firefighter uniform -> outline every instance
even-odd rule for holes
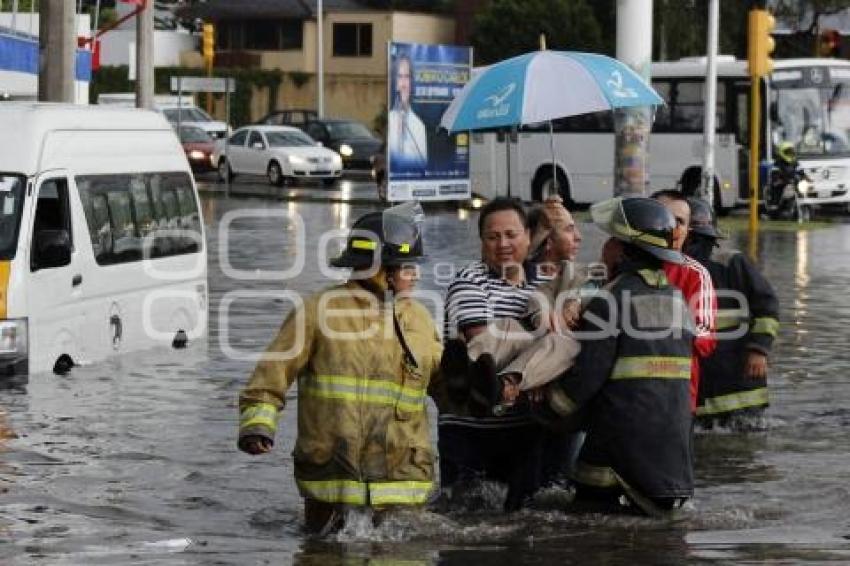
[[[342,506],[371,506],[420,505],[426,502],[434,486],[434,460],[425,400],[437,374],[442,348],[432,317],[422,305],[397,289],[394,276],[422,255],[421,207],[412,202],[363,216],[354,224],[344,253],[330,264],[354,269],[353,279],[310,296],[289,315],[240,395],[239,448],[254,455],[270,450],[287,390],[298,380],[297,435],[293,456],[296,484],[305,501],[305,516],[308,529],[323,532],[338,525]]]
[[[762,411],[769,403],[766,377],[747,376],[745,370],[750,351],[768,356],[779,328],[778,315],[778,300],[771,285],[743,253],[732,250],[716,250],[717,242],[722,236],[716,228],[716,217],[710,204],[700,199],[690,198],[689,202],[692,212],[691,230],[686,247],[687,252],[704,265],[709,272],[716,289],[741,293],[745,301],[723,292],[718,302],[717,331],[717,347],[713,355],[702,360],[701,365],[703,379],[700,384],[697,415],[704,424],[731,424],[730,416]]]
[[[700,386],[697,416],[712,419],[729,415],[737,411],[766,407],[769,403],[766,378],[755,378],[745,375],[744,369],[748,353],[754,351],[768,355],[779,328],[778,315],[778,300],[772,287],[743,253],[736,251],[715,251],[705,264],[711,275],[716,288],[740,291],[746,298],[747,305],[741,305],[737,299],[725,295],[719,299],[717,324],[718,336],[717,348],[714,354],[702,361],[703,381]],[[740,337],[730,340],[722,336],[737,333]]]
[[[691,360],[695,328],[690,312],[678,289],[670,285],[662,267],[662,260],[682,263],[685,257],[671,248],[675,219],[660,202],[644,198],[606,200],[590,209],[595,223],[623,243],[623,254],[612,267],[612,278],[599,295],[590,300],[575,333],[583,344],[574,368],[548,390],[548,406],[565,420],[585,412],[583,426],[587,433],[573,477],[578,484],[578,496],[616,503],[623,497],[649,515],[675,507],[693,494],[692,417],[690,396]]]

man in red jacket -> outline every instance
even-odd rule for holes
[[[663,268],[670,283],[681,291],[694,317],[696,329],[694,344],[694,354],[691,365],[691,412],[696,412],[700,370],[699,359],[709,357],[716,347],[715,330],[715,323],[717,307],[717,301],[713,284],[709,273],[698,261],[686,255],[684,264],[665,262]],[[664,204],[677,220],[673,238],[673,248],[678,251],[682,250],[689,230],[690,218],[690,207],[688,201],[678,190],[662,190],[653,193],[652,197]]]

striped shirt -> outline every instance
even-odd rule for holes
[[[494,319],[505,318],[521,319],[526,313],[529,299],[536,287],[538,280],[530,278],[528,269],[526,281],[516,287],[505,280],[481,261],[477,261],[458,271],[448,288],[445,307],[445,340],[457,337],[460,332],[470,327],[487,324]]]
[[[445,340],[452,339],[468,327],[487,324],[494,319],[505,318],[521,319],[526,313],[529,299],[539,282],[532,269],[526,269],[526,280],[516,287],[505,280],[481,261],[476,261],[458,272],[448,288],[445,310]],[[477,428],[504,428],[529,425],[532,419],[526,414],[509,412],[503,416],[483,417],[472,417],[448,414],[439,415],[439,426],[451,425]]]

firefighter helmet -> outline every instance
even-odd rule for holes
[[[616,197],[594,204],[590,209],[593,222],[607,233],[624,242],[640,248],[662,260],[677,263],[684,263],[684,256],[673,248],[673,232],[676,226],[676,220],[670,211],[660,202],[654,199],[643,197]]]
[[[690,227],[690,231],[695,233],[714,238],[725,238],[717,229],[717,219],[713,207],[706,201],[702,199],[694,197],[689,197],[688,201],[691,210]]]
[[[345,248],[339,257],[332,259],[330,264],[334,267],[362,270],[381,265],[398,265],[417,262],[424,258],[421,231],[421,223],[424,217],[421,206],[416,202],[408,202],[388,208],[381,212],[374,212],[364,215],[355,222],[348,236]]]

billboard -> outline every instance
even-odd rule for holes
[[[469,137],[467,133],[450,135],[439,127],[440,119],[454,97],[470,78],[472,50],[467,47],[402,43],[391,42],[388,47],[388,100],[387,159],[388,199],[392,201],[417,200],[454,200],[470,198],[469,157]]]

